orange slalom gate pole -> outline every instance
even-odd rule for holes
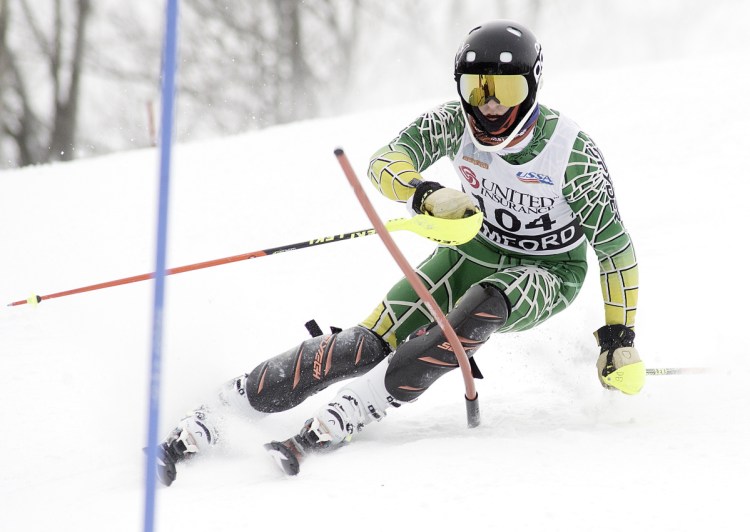
[[[337,148],[334,153],[358,199],[378,234],[397,263],[413,288],[425,304],[450,343],[459,365],[464,379],[466,391],[465,395],[468,426],[474,428],[480,424],[478,397],[468,357],[455,331],[433,297],[424,285],[410,265],[385,227],[362,187],[342,148]]]

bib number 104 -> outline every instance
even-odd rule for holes
[[[522,227],[522,221],[512,212],[503,208],[498,208],[494,210],[494,217],[497,224],[504,229],[510,232],[516,232]],[[548,213],[546,213],[529,222],[524,225],[524,229],[540,229],[546,232],[551,230],[553,225],[558,222],[552,219]],[[483,198],[474,195],[475,199],[479,202],[482,211],[487,212],[485,208]]]

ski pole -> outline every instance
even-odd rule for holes
[[[374,230],[364,230],[310,240],[251,252],[193,264],[167,269],[164,275],[171,275],[230,263],[310,247],[373,234]],[[14,306],[26,304],[37,304],[44,300],[67,296],[84,292],[92,291],[152,279],[156,275],[152,272],[95,284],[41,296],[33,295],[25,300],[14,301],[6,306]]]
[[[437,242],[451,244],[463,243],[474,237],[481,225],[481,219],[443,220],[439,223],[425,215],[418,215],[411,218],[399,218],[388,221],[385,226],[389,231],[406,230]],[[306,241],[251,252],[193,264],[167,269],[164,275],[170,275],[276,254],[375,234],[375,229],[370,228],[356,231],[318,238]],[[63,291],[41,296],[33,294],[28,298],[7,304],[7,306],[17,306],[27,304],[35,305],[45,300],[152,279],[156,275],[152,272]],[[459,222],[453,224],[444,222]]]
[[[343,170],[359,201],[378,234],[401,269],[412,287],[428,308],[450,343],[464,377],[466,392],[465,396],[467,413],[468,427],[473,428],[480,424],[478,397],[473,378],[468,357],[455,331],[433,297],[414,271],[388,232],[361,186],[357,177],[342,148],[337,148],[334,152]]]
[[[696,374],[705,374],[710,372],[709,368],[695,367],[676,367],[674,368],[650,368],[646,369],[646,375],[655,376],[673,375]]]

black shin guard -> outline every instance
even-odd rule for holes
[[[396,400],[406,402],[414,400],[442,375],[457,367],[458,363],[451,346],[439,326],[432,324],[424,333],[413,338],[399,346],[392,357],[385,378],[386,389]],[[456,306],[447,316],[449,322],[457,334],[467,354],[471,357],[475,351],[485,343],[490,336],[494,332],[506,322],[508,315],[508,305],[504,296],[498,289],[491,285],[484,286],[475,285],[465,293]]]
[[[252,408],[260,412],[269,413],[287,410],[299,404],[308,397],[338,381],[365,373],[389,354],[391,350],[384,341],[369,329],[357,326],[334,334],[319,336],[305,341],[298,346],[259,365],[247,376],[245,392]]]

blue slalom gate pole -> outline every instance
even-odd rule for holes
[[[157,446],[160,398],[161,358],[165,283],[169,189],[175,89],[177,42],[178,0],[167,0],[164,46],[164,55],[162,63],[162,103],[160,147],[160,169],[155,281],[153,307],[152,344],[150,373],[147,458],[145,496],[144,532],[154,531]]]

